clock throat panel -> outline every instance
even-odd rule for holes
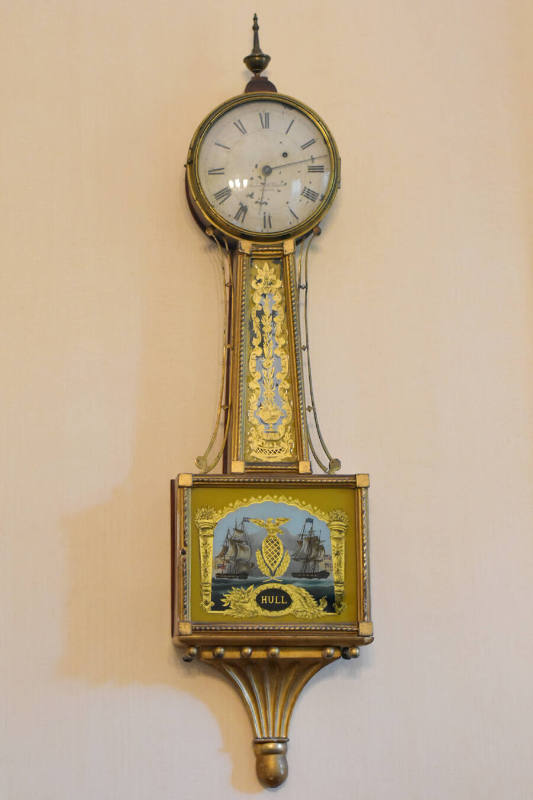
[[[232,395],[236,402],[232,412],[233,422],[231,430],[232,471],[265,470],[297,471],[308,465],[302,384],[302,369],[294,254],[291,242],[275,246],[255,245],[241,241],[235,260],[237,283],[236,288],[235,343]]]

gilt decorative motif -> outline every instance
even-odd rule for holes
[[[267,535],[264,539],[261,547],[261,551],[256,553],[257,564],[262,573],[268,577],[280,577],[285,573],[289,565],[290,560],[290,556],[288,552],[284,550],[283,544],[279,537],[283,532],[280,526],[285,523],[290,521],[289,518],[279,518],[275,519],[269,518],[266,520],[252,518],[249,521],[267,530]]]
[[[222,602],[229,608],[225,613],[231,616],[239,617],[270,616],[277,617],[289,614],[304,619],[314,619],[326,613],[326,599],[315,600],[304,588],[288,584],[269,583],[258,586],[251,586],[247,588],[233,587],[224,597]],[[271,605],[280,600],[278,608],[269,608],[260,605],[263,598]]]

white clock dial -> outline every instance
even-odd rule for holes
[[[198,178],[206,199],[221,217],[235,227],[247,232],[267,234],[290,230],[300,226],[318,210],[329,188],[333,168],[331,152],[319,127],[307,116],[295,107],[273,99],[257,99],[237,105],[224,113],[210,127],[203,140],[198,155]]]

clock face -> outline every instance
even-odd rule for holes
[[[323,123],[294,101],[285,102],[271,95],[241,100],[214,118],[214,122],[208,122],[198,150],[196,172],[198,183],[207,204],[223,221],[220,226],[252,238],[255,233],[260,238],[281,234],[289,236],[310,228],[328,205],[337,179],[336,149]]]

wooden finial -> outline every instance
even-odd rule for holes
[[[254,75],[245,88],[245,93],[260,91],[270,91],[277,92],[276,87],[265,77],[258,74],[266,69],[270,61],[270,56],[262,52],[259,42],[259,27],[257,14],[254,14],[253,21],[253,45],[252,52],[247,56],[243,60],[247,67]]]

